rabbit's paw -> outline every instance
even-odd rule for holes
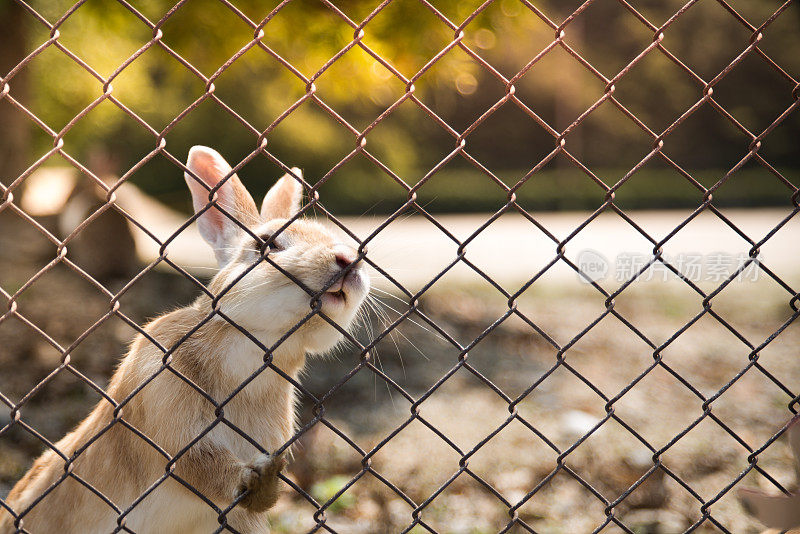
[[[272,507],[278,499],[279,493],[279,480],[278,475],[287,463],[284,455],[276,456],[265,454],[260,454],[248,465],[244,469],[239,493],[248,492],[240,503],[248,510],[254,512],[262,512]]]

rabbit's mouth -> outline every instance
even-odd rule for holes
[[[336,291],[327,291],[323,297],[324,300],[330,301],[337,304],[346,304],[347,300],[347,296],[344,290],[340,289]]]
[[[323,304],[329,307],[336,308],[342,308],[347,306],[348,296],[344,288],[343,278],[342,278],[326,291],[321,297]]]
[[[357,269],[353,269],[342,276],[330,287],[326,291],[322,296],[323,302],[329,303],[329,305],[339,306],[343,307],[347,305],[351,293],[358,290],[363,284],[360,273]]]

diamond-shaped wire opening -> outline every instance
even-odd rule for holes
[[[374,122],[386,120],[384,114],[391,114],[400,101],[407,99],[407,89],[403,81],[384,65],[363,49],[357,46],[347,51],[315,80],[316,96],[332,107],[337,109],[346,120],[362,133],[369,126],[371,130],[375,128]],[[368,79],[370,90],[354,100],[351,95],[362,93],[361,89]],[[374,135],[367,135],[368,148],[374,151]],[[354,76],[354,72],[365,73],[366,77]],[[383,160],[387,151],[380,153],[379,159]],[[342,84],[340,80],[349,80],[348,84]]]
[[[528,389],[514,401],[519,408],[520,420],[542,440],[547,440],[548,446],[558,448],[559,455],[580,443],[603,419],[605,415],[601,406],[602,392],[588,385],[578,372],[571,368],[567,356],[565,361],[559,362],[533,380]],[[545,420],[536,415],[537,411],[553,405],[560,405],[564,407],[558,418],[549,418]],[[569,390],[569,395],[564,394]]]
[[[112,79],[112,97],[115,101],[115,105],[126,108],[126,114],[136,114],[133,118],[142,128],[130,130],[137,135],[149,132],[153,138],[145,137],[147,146],[152,149],[157,145],[154,132],[162,132],[183,111],[189,108],[199,99],[205,99],[206,82],[176,58],[174,54],[160,45],[154,44],[145,50]],[[164,87],[179,86],[183,89],[175,93],[166,91]],[[214,72],[213,71],[201,73],[207,76]]]
[[[494,108],[490,115],[488,111],[467,126],[469,130],[466,148],[469,154],[491,169],[508,170],[508,161],[516,161],[516,165],[525,168],[532,168],[547,157],[554,147],[553,139],[539,124],[524,111],[509,100]],[[524,157],[520,158],[518,154],[512,157],[512,150],[519,147],[527,147]],[[496,131],[504,131],[502,136],[497,136]],[[496,100],[499,102],[502,97],[498,92]],[[487,99],[487,108],[494,103]]]
[[[214,74],[214,95],[243,119],[260,131],[273,127],[278,120],[301,101],[308,99],[308,92],[305,82],[286,69],[281,63],[263,50],[251,39],[225,59],[227,66],[221,71],[203,72],[207,75]],[[242,106],[243,101],[259,101],[259,106]],[[243,86],[241,79],[251,78],[252,83]],[[227,61],[234,61],[228,65]]]
[[[461,274],[467,273],[467,269],[458,260],[458,244],[452,233],[446,234],[426,217],[398,215],[383,227],[381,221],[371,221],[364,231],[371,231],[369,235],[375,236],[367,242],[374,251],[369,257],[392,279],[381,280],[381,275],[377,276],[377,284],[382,287],[387,287],[393,291],[397,289],[394,280],[404,288],[416,294],[435,279],[445,269],[444,276],[457,270]],[[425,255],[428,260],[422,265],[416,260],[420,255]],[[382,269],[389,261],[392,265],[387,269]]]
[[[427,499],[458,470],[459,454],[439,436],[419,420],[415,420],[396,434],[371,457],[375,470],[388,479],[418,504]],[[429,460],[428,468],[421,470],[417,464],[418,459],[402,453],[408,447],[423,450]]]
[[[271,11],[272,16],[265,19],[263,44],[283,58],[302,74],[310,79],[320,74],[341,51],[351,48],[356,43],[355,32],[349,21],[343,19],[327,6],[320,2],[303,1],[276,6],[277,12]],[[307,16],[312,13],[325,19],[326,24],[315,25],[307,23]],[[297,39],[298,32],[302,35],[304,39]],[[266,11],[263,16],[267,17]]]
[[[478,280],[482,278],[500,290],[502,295],[507,299],[510,294],[519,290],[519,283],[497,284],[495,280],[523,280],[532,273],[537,273],[548,267],[551,261],[550,250],[554,249],[552,239],[525,218],[513,213],[507,212],[495,215],[473,228],[471,232],[463,242],[464,261],[471,269],[470,277]],[[509,253],[522,247],[529,253],[520,256],[520,262],[513,266],[500,266],[490,260],[496,255]]]
[[[702,96],[702,85],[683,69],[677,65],[665,54],[656,49],[642,58],[620,79],[615,84],[615,98],[654,132],[660,133]],[[645,84],[650,88],[645,94],[641,92],[640,87]],[[666,90],[667,83],[671,89]],[[657,79],[661,83],[654,83]],[[658,102],[657,106],[652,104]]]
[[[538,54],[552,44],[554,37],[553,27],[534,10],[530,9],[531,5],[514,0],[503,2],[482,3],[480,13],[470,12],[464,14],[463,9],[469,5],[463,1],[453,5],[463,11],[450,19],[462,25],[469,18],[469,22],[464,28],[465,35],[462,44],[477,54],[501,74],[510,78],[519,72]],[[448,6],[441,6],[446,14]]]
[[[473,453],[469,460],[469,469],[472,474],[485,482],[504,499],[512,505],[520,501],[530,489],[547,476],[556,464],[557,454],[549,445],[518,420],[514,419],[491,436],[489,440]],[[525,453],[511,457],[503,452],[510,449],[523,451]],[[498,505],[502,501],[495,496]]]
[[[787,80],[759,55],[750,54],[734,67],[715,87],[714,99],[751,132],[762,132],[793,103],[794,99],[791,93],[795,85]],[[770,95],[769,99],[764,97]]]
[[[383,48],[382,43],[390,40],[400,45],[402,52],[397,55],[392,63],[400,73],[410,79],[416,75],[444,50],[451,47],[456,33],[439,19],[429,6],[422,3],[408,0],[389,3],[370,20],[365,30],[365,42],[372,48],[371,41],[375,41],[374,50],[380,54]],[[439,61],[450,62],[448,52]],[[424,92],[426,83],[416,83]],[[397,31],[401,28],[405,30],[413,29],[416,31]],[[417,54],[413,53],[414,50],[419,50]]]
[[[480,447],[483,440],[503,424],[510,417],[504,407],[507,403],[496,392],[492,392],[481,380],[465,369],[460,369],[431,395],[421,406],[420,413],[427,421],[443,433],[462,451],[471,451],[476,447]],[[456,403],[451,399],[464,399]],[[477,413],[486,414],[476,418]]]
[[[759,137],[763,139],[758,155],[754,158],[763,168],[765,172],[775,175],[774,165],[784,171],[786,176],[782,181],[787,181],[791,184],[790,189],[796,191],[797,184],[800,183],[797,176],[788,168],[792,166],[792,152],[786,144],[779,140],[782,134],[797,131],[800,127],[800,122],[798,112],[798,101],[796,101],[784,111],[762,132],[757,132]]]
[[[28,377],[22,377],[3,390],[12,396],[15,389],[20,388],[23,395],[11,399],[20,407],[20,420],[34,428],[39,435],[53,444],[79,422],[81,415],[101,397],[67,369],[62,368],[60,355],[51,346],[49,350],[41,346],[36,348],[36,361]],[[16,438],[13,433],[6,438],[13,442],[18,439],[22,442],[33,443],[36,449],[42,449],[43,443],[39,438],[33,439],[33,435],[22,432],[17,428]],[[36,408],[37,405],[50,405],[51,409],[46,412]]]
[[[719,2],[701,3],[694,4],[675,19],[664,30],[663,46],[677,57],[699,76],[708,81],[719,73],[747,47],[752,33],[727,12]],[[680,39],[681,31],[691,27],[693,39]],[[723,48],[714,44],[731,43]]]
[[[606,316],[594,327],[571,346],[567,354],[567,360],[574,369],[610,397],[615,396],[644,372],[653,365],[652,348],[638,334],[632,331],[629,326],[612,316]],[[633,320],[637,331],[645,330],[637,318],[637,314],[625,313],[616,306],[617,311]],[[619,370],[612,374],[607,373],[608,365],[613,365]]]
[[[694,254],[678,254],[674,256],[666,256],[666,262],[656,261],[632,284],[614,297],[614,311],[619,320],[627,324],[630,332],[635,333],[631,327],[635,328],[636,336],[649,346],[651,356],[656,348],[670,341],[678,331],[693,323],[703,312],[703,296],[696,289],[673,273],[672,269],[676,270],[693,284],[703,272],[702,257]],[[656,313],[644,313],[641,298],[643,294],[654,295],[662,305]],[[641,257],[631,258],[631,265],[626,265],[624,271],[629,271],[645,263],[646,259]]]
[[[561,132],[597,101],[604,93],[604,83],[595,75],[587,69],[561,46],[550,48],[534,63],[516,73],[519,100],[557,130]],[[557,99],[554,106],[551,98],[546,98],[548,94],[555,95]]]
[[[746,265],[753,245],[752,238],[735,224],[736,215],[732,212],[733,220],[718,212],[704,211],[689,219],[676,231],[661,240],[667,239],[663,247],[666,257],[673,258],[672,263],[684,265],[679,270],[696,285],[707,290],[713,290],[720,286],[727,278],[736,274],[738,267]],[[759,224],[754,220],[742,220],[740,224],[747,230]],[[755,267],[744,268],[749,274]],[[698,272],[697,263],[701,264]]]
[[[591,2],[563,29],[565,33],[564,42],[594,67],[598,71],[609,79],[613,77],[650,46],[653,41],[654,32],[639,20],[620,3]],[[615,54],[608,53],[610,47],[614,48]]]
[[[733,378],[733,384],[713,401],[713,411],[720,424],[725,426],[745,443],[750,449],[755,450],[771,437],[772,428],[779,428],[785,421],[777,419],[770,428],[752,425],[752,418],[759,417],[771,417],[765,413],[757,415],[744,416],[734,408],[741,398],[751,398],[756,395],[769,399],[772,404],[779,405],[786,402],[787,396],[785,392],[775,384],[774,380],[760,372],[754,367]],[[761,466],[771,477],[781,477],[780,469],[769,469],[765,466]],[[743,448],[740,453],[743,459],[747,461],[748,452]],[[785,468],[788,472],[793,468],[790,461]],[[784,366],[774,365],[776,369]]]
[[[152,31],[137,18],[135,14],[116,1],[102,0],[88,3],[79,8],[58,27],[59,34],[58,42],[83,60],[102,76],[106,77],[112,74],[152,38]],[[99,48],[94,40],[99,36],[103,39],[103,46]],[[36,33],[45,30],[40,27]]]
[[[800,39],[796,32],[791,31],[785,32],[796,20],[796,14],[794,22],[791,17],[783,17],[779,15],[766,27],[763,33],[764,37],[760,43],[759,48],[763,53],[769,57],[788,75],[796,79],[800,73],[800,63],[795,55],[787,54],[784,46],[796,46]],[[765,23],[767,19],[763,20],[751,20],[751,24],[758,25]],[[771,19],[774,14],[770,14]]]
[[[706,397],[712,396],[738,374],[747,364],[751,349],[733,334],[715,318],[707,314],[695,322],[669,345],[665,352],[665,361],[674,371],[683,376],[696,376],[691,384]],[[705,362],[703,366],[712,365],[712,368],[701,374],[696,373],[699,361]],[[714,298],[714,311],[719,314],[716,303]],[[746,336],[747,331],[739,333]]]
[[[593,288],[584,286],[575,275],[568,278],[553,276],[551,280],[546,280],[553,268],[549,268],[545,274],[530,287],[523,292],[517,302],[515,314],[529,330],[543,350],[541,361],[549,364],[556,363],[550,358],[554,349],[558,351],[580,338],[583,331],[602,318],[607,309],[602,296]],[[567,324],[557,318],[565,311],[574,314],[574,322]]]
[[[643,508],[661,508],[667,503],[667,497],[663,482],[664,472],[656,468],[652,446],[643,442],[641,437],[632,432],[623,419],[617,420],[611,419],[598,428],[567,456],[569,465],[585,480],[613,502],[616,513],[638,507]],[[623,459],[617,462],[607,462],[602,459],[603,451],[616,450]],[[596,425],[600,420],[582,422],[585,428]],[[576,431],[581,432],[583,428],[579,429],[576,420]]]
[[[94,284],[88,282],[84,277],[62,263],[58,264],[46,263],[36,275],[36,281],[32,283],[29,281],[14,293],[15,313],[30,319],[42,333],[54,341],[67,347],[108,313],[110,306],[108,297]],[[75,308],[75,299],[86,299],[85,306],[73,312],[67,312],[59,317],[51,311],[50,307],[43,305],[42,299],[46,295],[63,310]],[[69,324],[64,324],[63,319],[68,316],[72,319]],[[70,287],[68,291],[61,290],[64,285]]]
[[[291,470],[292,477],[300,487],[314,495],[313,486],[331,477],[356,476],[362,469],[362,454],[338,434],[342,433],[350,440],[355,434],[344,421],[337,420],[327,424],[334,426],[336,432],[321,422],[316,424],[303,434],[300,440],[300,445],[295,454],[304,460],[295,465]]]
[[[20,72],[20,75],[28,75],[55,70],[62,72],[64,77],[69,79],[73,91],[63,91],[62,81],[53,77],[48,79],[51,86],[42,88],[43,93],[20,94],[16,92],[13,78],[11,81],[9,94],[17,100],[53,131],[58,131],[69,123],[79,112],[88,107],[103,94],[102,83],[60,50],[51,44],[27,63]],[[36,94],[53,95],[50,99],[36,98]],[[43,43],[49,35],[42,38]]]
[[[702,499],[709,500],[726,487],[746,465],[747,449],[712,419],[712,415],[705,418],[694,426],[665,452],[660,458],[671,471],[691,485]]]
[[[386,168],[377,168],[371,159],[358,153],[339,166],[318,188],[320,200],[327,210],[338,215],[354,215],[368,218],[363,221],[359,220],[353,229],[362,239],[366,238],[386,220],[380,217],[376,217],[375,213],[396,213],[401,210],[399,216],[403,219],[414,215],[414,208],[408,205],[409,190],[412,184],[407,183],[414,178],[409,171],[402,172],[410,166],[403,148],[398,148],[398,155],[380,160],[385,162]],[[393,131],[380,129],[376,137],[381,144],[380,136],[385,132],[390,139],[394,135]],[[306,179],[313,183],[317,180],[316,176],[307,174]],[[367,150],[375,149],[378,154],[385,151],[380,148],[370,145]],[[379,233],[376,237],[377,241],[383,239]],[[395,167],[399,172],[393,171],[391,167]],[[375,246],[370,248],[380,247],[376,242]]]
[[[594,171],[601,172],[597,166],[602,165],[618,169],[631,169],[652,152],[654,143],[652,137],[633,122],[611,102],[605,101],[594,108],[587,109],[571,124],[566,139],[566,148],[584,165]],[[611,186],[626,175],[622,174],[608,179],[607,183]],[[612,145],[616,146],[623,145],[624,149],[611,149]]]
[[[647,268],[654,263],[653,246],[654,238],[641,228],[634,220],[618,213],[604,212],[597,210],[569,232],[562,240],[564,252],[563,257],[559,258],[563,270],[571,269],[573,280],[588,284],[593,281],[599,283],[600,287],[619,291],[634,281],[648,278]],[[589,239],[598,233],[604,238]],[[597,297],[609,296],[601,290]],[[592,268],[599,262],[599,266]]]
[[[702,412],[700,408],[702,401],[688,388],[664,368],[670,365],[671,352],[667,348],[663,353],[663,365],[658,365],[637,382],[635,387],[629,390],[614,403],[615,414],[655,448],[659,449],[668,443],[676,434],[695,420]],[[672,401],[670,407],[653,405],[646,416],[642,411],[642,407],[649,402],[650,395],[668,396]],[[648,425],[649,418],[657,418],[660,422],[659,426]]]
[[[440,60],[431,65],[415,82],[415,87],[419,86],[421,91],[416,95],[446,122],[459,132],[470,132],[476,121],[480,121],[486,113],[501,102],[508,100],[506,84],[460,47],[454,47]],[[442,98],[447,94],[454,95],[453,99]],[[463,109],[475,110],[467,114],[463,113]]]
[[[582,484],[569,472],[568,468],[562,467],[553,471],[553,475],[518,509],[519,516],[524,521],[536,532],[563,525],[570,529],[591,532],[604,522],[605,515],[604,510],[606,506],[603,500]],[[579,503],[584,512],[579,516],[568,510],[566,503]]]
[[[450,313],[450,318],[460,311],[468,312],[460,318],[462,322],[459,328],[468,328],[475,335],[485,336],[469,352],[469,363],[471,368],[493,384],[499,391],[511,398],[518,396],[529,387],[534,380],[548,369],[554,359],[555,349],[544,340],[535,329],[529,326],[515,315],[511,315],[492,329],[478,332],[473,323],[463,319],[468,319],[470,314],[469,308],[477,306],[474,300],[487,300],[486,293],[476,293],[473,299],[467,299],[467,305]],[[478,318],[476,322],[485,322],[490,327],[508,313],[508,308],[502,314],[498,305],[497,315],[491,314]],[[499,352],[507,356],[501,360],[497,358]],[[501,299],[498,295],[496,304],[501,305]]]
[[[271,139],[282,140],[268,146],[269,153],[279,160],[290,162],[301,157],[302,152],[318,154],[323,150],[325,158],[316,169],[306,169],[306,173],[311,175],[305,179],[312,184],[322,178],[339,164],[344,162],[357,146],[356,136],[350,127],[343,125],[327,112],[313,102],[306,100],[280,121],[267,135],[268,144]],[[292,139],[297,141],[289,144],[285,139]],[[298,162],[302,166],[302,160]]]
[[[737,257],[731,272],[735,282],[728,285],[713,297],[713,309],[734,331],[739,333],[757,346],[767,335],[779,331],[794,314],[789,302],[792,296],[772,278],[765,273],[760,264],[748,263],[749,257],[742,253]],[[751,298],[755,294],[766,295],[770,300],[753,304],[748,314],[744,314],[734,303],[744,298]],[[777,265],[780,258],[774,258]],[[763,264],[768,266],[769,262]]]
[[[196,69],[206,76],[212,75],[226,61],[254,39],[254,29],[224,3],[207,0],[199,2],[184,4],[172,13],[160,28],[163,33],[162,41],[175,53],[182,57]],[[213,49],[198,48],[196,40],[199,33],[206,39],[213,39],[215,43]],[[192,32],[186,29],[192,27]]]
[[[387,109],[388,114],[381,115],[368,128],[366,149],[370,154],[393,172],[398,174],[409,186],[413,186],[442,161],[450,161],[454,150],[457,146],[458,133],[451,127],[438,122],[442,120],[430,116],[430,110],[422,99],[414,92],[411,97],[402,97]],[[398,133],[411,125],[414,127],[423,146],[418,148],[408,141],[398,137]],[[372,173],[380,169],[380,165],[376,163],[371,169]]]

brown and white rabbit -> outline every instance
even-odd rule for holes
[[[21,518],[19,524],[0,504],[0,533],[27,532],[32,534],[109,533],[118,528],[119,510],[125,510],[165,475],[170,457],[203,435],[174,465],[174,473],[222,510],[246,489],[247,495],[226,517],[228,524],[241,533],[268,532],[266,510],[276,502],[282,458],[262,453],[232,426],[249,436],[266,451],[275,451],[291,438],[295,423],[295,387],[269,367],[239,391],[222,410],[223,418],[207,434],[202,433],[218,419],[215,406],[171,370],[161,370],[165,355],[147,336],[165,348],[173,349],[168,364],[220,403],[264,364],[265,352],[236,327],[215,313],[208,321],[213,301],[205,294],[189,306],[161,316],[144,327],[148,336],[138,335],[113,376],[106,392],[118,403],[140,388],[121,410],[121,421],[107,428],[114,417],[114,405],[103,399],[79,426],[41,456],[8,495],[6,502]],[[274,236],[268,257],[313,292],[321,292],[321,311],[343,328],[350,327],[370,284],[357,252],[320,223],[300,218],[276,234],[299,209],[303,190],[295,178],[286,174],[268,191],[260,210],[235,174],[216,191],[216,203],[266,242]],[[260,243],[214,207],[196,219],[202,236],[213,248],[221,268],[208,287],[217,296],[232,282],[236,284],[218,300],[218,310],[269,348],[310,312],[311,295],[265,260],[236,281],[260,256]],[[210,533],[219,528],[218,512],[170,475],[124,517],[124,528],[137,533]],[[306,355],[325,352],[341,341],[341,333],[317,314],[278,345],[273,355],[274,366],[295,379],[304,365]],[[233,170],[216,151],[198,145],[189,151],[187,168],[212,188]],[[197,213],[208,206],[209,190],[189,174],[185,175]],[[106,502],[79,482],[88,483],[113,503]],[[40,496],[60,480],[59,484],[40,501]],[[146,435],[152,445],[128,428]],[[65,477],[65,458],[72,460]]]

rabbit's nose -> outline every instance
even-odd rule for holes
[[[336,263],[342,270],[348,267],[357,260],[358,255],[355,250],[348,248],[340,247],[336,249],[334,254]]]

